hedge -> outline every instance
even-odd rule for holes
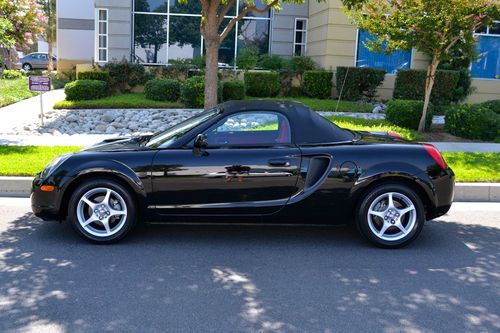
[[[418,130],[419,123],[421,118],[424,103],[423,101],[407,100],[392,100],[388,102],[386,114],[386,120],[398,126],[399,126],[415,130]],[[432,122],[433,112],[433,105],[429,104],[426,117],[426,129],[429,128]]]
[[[243,100],[245,97],[245,85],[243,81],[235,80],[231,81],[229,81],[223,82],[223,99],[224,101],[233,100]]]
[[[317,98],[327,98],[331,96],[332,84],[333,73],[326,71],[304,71],[304,79],[303,87],[305,94],[310,97]]]
[[[181,100],[185,105],[186,107],[197,108],[202,108],[204,105],[204,99],[205,77],[203,76],[194,76],[187,79],[184,82],[181,87]],[[218,100],[221,101],[222,99],[222,90],[223,84],[219,79],[218,84]]]
[[[397,72],[393,97],[395,99],[423,100],[425,92],[425,83],[427,74],[426,70],[401,69]],[[431,102],[435,105],[447,105],[456,101],[456,93],[461,72],[452,70],[438,70],[436,73],[435,80],[431,96]]]
[[[336,76],[336,83],[337,95],[341,94],[341,98],[345,100],[356,101],[365,98],[372,99],[375,97],[375,93],[378,86],[381,85],[385,78],[386,71],[382,69],[369,68],[365,67],[337,67]]]
[[[97,80],[109,82],[110,76],[108,72],[104,71],[82,71],[77,73],[77,79],[80,80]]]
[[[465,104],[463,105],[457,105],[447,110],[445,118],[445,131],[451,134],[470,139],[479,139],[487,141],[500,141],[500,115],[481,104],[471,105]]]
[[[66,96],[66,100],[71,101],[98,99],[107,96],[108,92],[108,86],[107,82],[98,80],[76,80],[65,85],[64,89]]]
[[[485,107],[491,110],[497,114],[500,115],[500,100],[491,100],[481,103],[480,105]]]
[[[104,67],[105,70],[109,72],[110,79],[109,81],[111,88],[116,89],[122,92],[126,92],[130,91],[130,88],[146,83],[151,77],[145,70],[144,66],[140,64],[132,63],[125,61],[119,62],[113,62],[107,63]]]
[[[171,101],[173,102],[178,100],[180,96],[180,92],[181,86],[179,81],[171,79],[156,79],[148,81],[145,85],[145,98],[158,101]]]
[[[246,93],[250,96],[259,97],[274,97],[278,95],[280,91],[281,87],[280,81],[280,77],[279,73],[273,72],[246,72],[244,79],[246,89]]]

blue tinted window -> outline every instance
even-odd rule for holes
[[[490,36],[480,36],[477,46],[477,52],[479,55],[479,60],[472,64],[471,71],[472,77],[481,78],[493,78],[500,79],[500,37]]]
[[[389,74],[395,74],[398,69],[403,68],[410,68],[411,58],[411,51],[397,51],[390,54],[371,52],[363,43],[376,38],[369,33],[360,29],[358,39],[358,48],[356,66],[359,67],[364,67],[385,69]]]

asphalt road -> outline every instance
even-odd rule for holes
[[[20,331],[25,332],[367,332],[500,332],[500,204],[457,204],[447,216],[428,222],[419,239],[409,247],[399,250],[381,250],[364,243],[351,227],[186,226],[146,226],[136,229],[133,235],[118,245],[106,246],[91,245],[80,239],[68,225],[41,221],[30,213],[27,199],[0,199],[0,332]]]

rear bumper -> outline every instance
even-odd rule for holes
[[[451,207],[454,197],[455,181],[455,177],[454,173],[452,169],[442,170],[442,172],[440,175],[432,178],[432,182],[434,189],[435,200],[433,205],[427,209],[427,216],[426,216],[428,220],[441,216],[447,213]]]

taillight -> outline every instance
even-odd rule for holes
[[[397,133],[390,132],[389,131],[388,136],[400,139],[402,139],[402,136],[401,135]]]
[[[441,168],[446,170],[448,167],[443,157],[437,148],[431,144],[423,144],[424,147],[427,152]]]

